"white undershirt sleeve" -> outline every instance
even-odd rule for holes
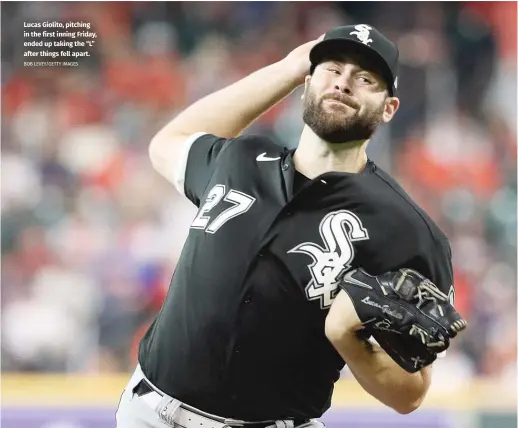
[[[180,157],[176,161],[175,169],[171,168],[170,174],[167,175],[168,180],[172,182],[176,188],[181,194],[185,196],[185,192],[184,188],[186,171],[187,167],[188,158],[190,150],[194,142],[200,137],[207,134],[204,132],[199,132],[192,135],[186,140],[182,149]]]

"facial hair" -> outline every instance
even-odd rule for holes
[[[369,139],[381,123],[384,110],[384,105],[382,104],[378,107],[371,107],[366,109],[361,114],[356,110],[353,114],[345,112],[344,108],[329,110],[324,109],[324,97],[318,100],[316,96],[312,91],[310,86],[304,101],[303,120],[312,130],[318,137],[327,142],[333,144],[365,140]]]

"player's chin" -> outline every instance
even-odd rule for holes
[[[327,126],[333,128],[339,128],[343,127],[347,123],[351,123],[355,122],[357,117],[355,111],[347,110],[336,110],[332,111],[325,111],[324,117],[326,118],[325,123],[326,121]]]

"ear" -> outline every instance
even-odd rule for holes
[[[308,90],[311,80],[311,75],[307,75],[305,78],[304,85],[304,91],[301,96],[301,100],[304,100],[307,89]]]
[[[385,108],[384,110],[382,120],[383,118],[383,123],[387,123],[391,121],[393,117],[399,108],[400,102],[399,98],[395,97],[388,97],[385,101]]]

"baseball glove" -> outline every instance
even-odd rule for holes
[[[373,277],[360,268],[344,272],[338,284],[349,296],[364,327],[359,332],[359,336],[365,339],[372,336],[397,364],[408,372],[413,373],[435,361],[437,354],[447,349],[452,338],[467,327],[467,322],[457,312],[449,301],[448,296],[438,289],[436,285],[416,271],[409,269],[402,269]]]

